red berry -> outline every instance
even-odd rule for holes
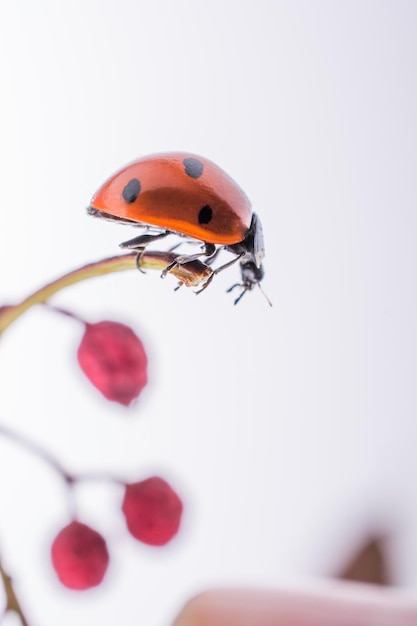
[[[52,545],[51,552],[53,566],[62,584],[71,589],[82,590],[98,585],[102,582],[109,563],[109,556],[105,541],[100,534],[88,526],[77,521],[73,521],[59,532]]]
[[[104,321],[94,324],[87,323],[84,335],[78,349],[78,360],[82,369],[91,382],[107,399],[118,402],[127,406],[139,395],[147,382],[147,356],[141,341],[129,326],[115,322]]]
[[[160,546],[170,541],[176,534],[179,528],[183,506],[182,501],[166,481],[158,477],[152,477],[142,481],[126,485],[122,508],[129,532],[137,539],[149,545]]]

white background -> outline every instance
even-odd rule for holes
[[[91,320],[112,319],[131,324],[144,339],[150,356],[150,383],[137,405],[127,410],[103,400],[78,372],[74,355],[82,329],[76,323],[43,310],[32,310],[3,336],[0,347],[1,421],[42,443],[73,471],[104,470],[135,480],[157,473],[166,477],[185,498],[183,533],[163,551],[136,544],[124,531],[117,488],[84,485],[79,491],[81,518],[105,534],[113,559],[104,586],[78,595],[59,586],[49,563],[49,546],[54,533],[67,522],[64,489],[52,471],[5,440],[0,441],[0,549],[33,626],[86,624],[167,625],[188,596],[209,586],[227,584],[276,585],[333,571],[366,529],[389,531],[398,583],[412,588],[417,585],[416,325],[417,5],[411,0],[294,1],[240,0],[75,0],[67,2],[17,0],[0,4],[0,150],[1,204],[0,255],[2,302],[13,302],[50,280],[85,263],[118,253],[118,243],[135,235],[132,229],[93,220],[84,213],[93,192],[118,168],[141,155],[168,150],[192,151],[216,161],[246,190],[263,222],[267,252],[263,287],[275,306],[270,309],[257,289],[234,307],[225,289],[239,277],[237,267],[225,273],[200,297],[185,288],[174,293],[175,280],[161,281],[156,273],[113,275],[70,288],[54,300]]]

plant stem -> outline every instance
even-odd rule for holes
[[[128,270],[137,269],[137,252],[116,256],[85,265],[60,277],[37,290],[18,304],[4,307],[0,312],[0,334],[14,322],[21,315],[33,306],[44,302],[61,290],[84,280],[116,272]],[[185,264],[174,266],[170,272],[183,284],[187,286],[201,286],[203,290],[213,275],[213,271],[205,264],[197,260]],[[140,269],[155,269],[162,271],[177,258],[176,254],[169,252],[158,252],[148,251],[141,255],[139,265]]]
[[[2,581],[6,597],[6,602],[5,613],[13,611],[17,614],[21,622],[22,626],[30,626],[24,614],[17,596],[13,586],[13,582],[11,577],[6,571],[0,561],[0,577]]]
[[[126,484],[126,481],[118,477],[101,472],[92,472],[80,474],[73,474],[66,470],[62,464],[49,452],[44,448],[32,440],[1,424],[0,425],[0,436],[4,437],[16,444],[27,450],[52,468],[63,480],[70,489],[78,482],[105,482],[122,485]]]
[[[5,426],[0,424],[0,435],[8,439],[18,445],[24,448],[41,459],[53,469],[57,473],[61,476],[63,480],[68,486],[72,486],[75,480],[74,476],[68,472],[56,458],[41,446],[28,438]]]
[[[63,289],[84,280],[116,272],[134,269],[156,269],[162,272],[169,265],[174,262],[178,255],[171,252],[145,252],[141,255],[138,264],[136,252],[104,259],[81,267],[64,275],[40,288],[16,305],[0,307],[0,334],[25,312],[33,306],[44,303],[52,296]],[[56,472],[60,475],[69,490],[72,512],[75,512],[72,488],[76,482],[84,480],[105,480],[124,485],[124,481],[117,478],[98,473],[93,473],[75,476],[70,474],[53,455],[29,439],[0,424],[0,434],[31,452],[46,463]],[[200,286],[202,290],[210,281],[214,272],[207,266],[197,260],[185,264],[174,266],[170,272],[183,284],[187,286]],[[15,592],[11,577],[4,568],[0,560],[0,577],[4,588],[6,599],[6,606],[3,614],[14,612],[18,615],[22,626],[29,626]],[[60,312],[72,315],[62,309]]]

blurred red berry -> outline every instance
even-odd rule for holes
[[[183,506],[181,499],[166,481],[158,477],[152,477],[143,481],[126,485],[122,508],[129,532],[137,539],[149,545],[162,546],[171,540],[176,534],[179,528]]]
[[[53,566],[62,584],[70,589],[83,590],[101,584],[109,563],[109,556],[105,541],[100,534],[88,526],[77,521],[73,521],[59,532],[52,545],[51,552]]]
[[[141,341],[130,327],[120,323],[108,321],[104,321],[94,324],[86,323],[85,332],[79,347],[77,355],[80,366],[93,385],[108,399],[127,406],[139,395],[147,382],[147,356]]]

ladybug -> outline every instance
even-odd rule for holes
[[[87,210],[90,215],[145,228],[145,233],[121,244],[122,248],[137,250],[140,256],[146,246],[171,234],[175,234],[202,243],[202,250],[196,254],[180,255],[163,271],[164,276],[177,265],[203,258],[209,266],[222,249],[235,255],[234,259],[213,270],[213,276],[239,260],[241,272],[241,282],[232,286],[229,291],[240,285],[242,291],[235,303],[247,292],[259,284],[264,275],[262,264],[264,256],[264,246],[261,223],[257,215],[253,213],[250,201],[234,180],[212,161],[197,155],[179,152],[172,152],[147,156],[130,163],[107,180],[93,197]]]

